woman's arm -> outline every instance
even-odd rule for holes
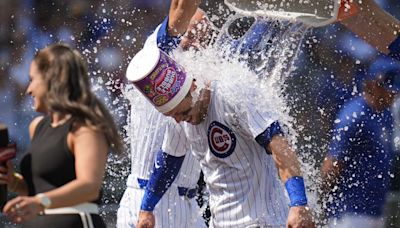
[[[104,135],[87,127],[80,127],[76,132],[68,134],[68,143],[75,157],[75,165],[76,179],[68,183],[61,187],[45,193],[47,197],[51,198],[52,203],[51,208],[70,206],[98,199],[100,190],[104,176],[107,157],[108,147]]]
[[[76,179],[60,187],[50,191],[42,193],[50,199],[51,203],[48,208],[55,208],[73,206],[82,203],[92,201],[98,199],[101,186],[105,170],[105,166],[107,157],[108,146],[105,138],[103,134],[87,127],[80,127],[78,130],[68,135],[68,144],[75,157],[75,165]],[[37,216],[44,208],[39,197],[33,196],[34,197],[19,196],[9,201],[5,206],[3,210],[6,215],[14,222],[19,223],[29,220]]]
[[[21,196],[25,196],[28,195],[28,188],[24,180],[24,177],[20,174],[14,172],[14,169],[12,164],[9,160],[6,167],[2,166],[0,166],[0,184],[7,184],[8,191],[17,193],[17,194]],[[39,116],[32,120],[32,121],[29,126],[29,134],[31,141],[32,139],[37,126],[39,123],[43,118],[43,116]]]

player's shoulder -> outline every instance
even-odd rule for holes
[[[344,104],[341,110],[340,110],[336,120],[337,124],[340,121],[341,124],[350,125],[354,125],[356,124],[367,116],[369,112],[369,108],[364,98],[360,96],[353,99]]]

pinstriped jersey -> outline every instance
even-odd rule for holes
[[[134,90],[131,113],[131,129],[135,129],[132,133],[131,150],[131,171],[133,175],[143,179],[149,179],[155,160],[155,155],[161,148],[163,141],[166,128],[167,125],[176,125],[174,121],[160,113],[135,89]],[[199,162],[195,159],[191,153],[185,153],[188,151],[181,151],[178,149],[173,153],[177,153],[180,156],[186,155],[179,173],[174,182],[179,186],[193,188],[195,188],[200,175],[200,167]],[[156,29],[147,39],[144,46],[148,46],[152,45],[157,46],[157,36],[162,25],[161,23]],[[182,148],[189,149],[186,147],[179,147]],[[163,24],[168,21],[164,20]],[[169,152],[164,150],[164,152]]]
[[[242,105],[226,101],[230,99],[225,94],[235,94],[238,90],[223,89],[214,81],[212,88],[211,100],[208,109],[207,118],[200,124],[195,126],[185,123],[183,127],[175,127],[173,131],[184,130],[188,141],[187,144],[182,143],[183,138],[175,137],[175,141],[171,139],[165,139],[164,148],[178,145],[177,138],[179,138],[179,146],[191,147],[195,156],[200,162],[210,195],[210,203],[212,215],[212,226],[217,227],[223,227],[282,226],[286,224],[288,209],[288,201],[286,197],[273,159],[254,139],[276,120],[267,112],[261,112],[251,107],[241,107]]]
[[[149,179],[155,160],[155,155],[161,148],[163,141],[166,128],[167,125],[176,125],[174,122],[160,113],[143,97],[138,94],[137,98],[132,105],[131,122],[130,127],[133,129],[131,143],[131,173],[138,178]],[[195,159],[191,153],[186,153],[188,151],[180,151],[179,148],[174,151],[181,156],[186,154],[185,158],[179,173],[174,182],[179,186],[184,187],[195,188],[200,174],[200,167],[199,162]]]

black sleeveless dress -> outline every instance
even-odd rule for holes
[[[50,191],[64,185],[72,180],[76,179],[75,168],[75,159],[67,144],[67,136],[72,126],[71,119],[64,124],[56,127],[51,127],[51,117],[47,116],[40,121],[35,130],[34,136],[28,149],[26,155],[22,158],[20,166],[22,175],[23,175],[28,187],[29,196],[33,196],[39,193]],[[23,227],[30,228],[83,228],[81,217],[77,214],[60,214],[55,215],[44,215],[38,216],[34,219],[23,224]],[[91,214],[94,227],[98,228],[106,227],[100,216],[95,214]],[[99,199],[92,203],[99,203]]]

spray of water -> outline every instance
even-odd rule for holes
[[[299,153],[308,191],[310,205],[318,216],[321,212],[317,204],[318,180],[318,171],[316,167],[312,149],[302,146],[298,146],[299,129],[294,118],[290,115],[292,111],[287,101],[288,90],[286,80],[295,69],[294,62],[304,37],[308,30],[307,26],[297,22],[279,21],[275,18],[255,18],[256,23],[266,23],[274,29],[265,30],[261,35],[261,39],[249,50],[245,50],[248,41],[246,32],[240,37],[234,37],[229,32],[229,27],[236,23],[238,18],[244,17],[237,14],[228,18],[226,22],[214,36],[214,41],[206,48],[199,50],[191,50],[184,52],[177,50],[172,55],[176,61],[183,65],[188,74],[192,74],[197,80],[198,90],[202,89],[207,81],[219,81],[222,85],[222,89],[230,92],[234,86],[236,93],[230,94],[228,102],[242,107],[249,103],[256,106],[260,109],[266,109],[285,126],[286,134],[293,146]],[[136,107],[132,110],[139,112],[144,110],[144,105],[148,105],[136,89],[130,84],[121,85],[111,78],[108,82],[94,81],[95,85],[106,85],[109,92],[119,84],[122,95],[109,102],[114,108],[114,113],[121,118],[125,117],[128,121],[124,127],[124,140],[126,144],[135,143],[135,132],[138,126],[133,125],[128,119],[131,114],[135,117],[135,113],[125,112],[131,108],[126,103],[120,105],[123,100]],[[115,167],[124,167],[116,158],[110,158],[110,164],[107,169],[108,174],[113,177],[127,176],[129,173],[128,166],[122,171],[116,171]],[[203,206],[199,213],[204,213],[205,206]],[[232,49],[232,42],[236,42],[236,46]],[[115,193],[122,189],[111,189]],[[102,72],[92,72],[97,75]],[[113,186],[112,182],[106,184]]]

